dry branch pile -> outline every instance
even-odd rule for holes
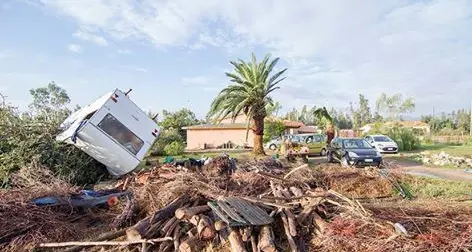
[[[463,218],[472,217],[472,210],[463,210],[462,214],[454,215],[452,211],[444,218],[436,214],[441,210],[427,212],[404,208],[398,206],[389,208],[384,205],[362,204],[354,198],[358,196],[382,197],[392,187],[372,171],[337,170],[329,166],[325,171],[304,166],[287,170],[284,165],[270,160],[253,161],[248,164],[239,164],[235,171],[227,157],[221,157],[199,170],[187,171],[177,168],[163,167],[125,177],[115,187],[130,191],[134,197],[123,203],[120,212],[113,208],[116,219],[102,222],[101,236],[96,230],[83,226],[78,234],[76,226],[70,226],[72,233],[63,230],[64,236],[49,236],[46,231],[44,236],[29,242],[37,246],[41,243],[89,240],[85,242],[42,244],[42,247],[56,247],[70,251],[99,251],[102,247],[109,251],[216,251],[267,251],[457,251],[471,249],[472,224]],[[235,198],[263,210],[273,220],[270,224],[252,225],[236,225],[221,218],[213,209],[214,203],[229,198]],[[359,190],[361,181],[366,185],[364,193]],[[37,219],[26,216],[21,216],[33,223]],[[7,223],[2,217],[0,224]],[[27,234],[38,235],[27,230]],[[73,223],[65,220],[62,224]],[[374,194],[371,188],[377,188]],[[380,190],[382,186],[388,188]]]

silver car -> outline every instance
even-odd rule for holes
[[[282,141],[282,137],[276,137],[266,143],[264,147],[267,149],[274,150],[278,149],[281,145],[283,140]],[[284,135],[284,139],[290,139],[292,143],[293,142],[301,142],[304,138],[304,136],[296,134],[287,134],[289,135]]]

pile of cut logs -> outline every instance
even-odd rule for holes
[[[110,246],[115,243],[120,246],[141,244],[141,251],[179,251],[186,252],[201,251],[207,246],[228,246],[233,252],[250,251],[308,251],[306,242],[315,237],[323,234],[327,226],[327,220],[343,211],[348,212],[365,220],[369,219],[371,214],[363,208],[359,202],[355,202],[334,191],[315,188],[288,178],[297,170],[308,168],[304,166],[287,173],[284,177],[261,172],[253,172],[255,176],[263,176],[269,181],[266,192],[262,194],[234,198],[244,201],[246,205],[255,206],[263,210],[262,214],[271,220],[270,224],[250,225],[235,225],[227,220],[224,220],[211,204],[223,196],[206,194],[190,195],[184,194],[178,197],[169,204],[136,223],[132,226],[100,237],[93,242],[78,244],[68,251],[80,251],[83,247],[98,246]],[[284,234],[275,237],[273,233]],[[118,238],[121,242],[113,241]],[[126,241],[119,237],[126,237]],[[47,243],[42,247],[48,247]]]

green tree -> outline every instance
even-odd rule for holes
[[[398,120],[403,113],[409,113],[413,112],[415,108],[415,104],[413,98],[408,98],[404,99],[402,94],[396,94],[392,96],[389,96],[384,93],[383,92],[376,102],[376,108],[379,113],[384,113],[388,119],[393,120]]]
[[[266,55],[262,61],[258,62],[254,53],[251,61],[246,62],[240,59],[237,61],[230,61],[234,68],[234,73],[226,73],[232,83],[221,91],[211,104],[211,108],[209,112],[210,117],[219,121],[229,116],[234,120],[239,114],[244,113],[248,118],[248,131],[250,125],[255,136],[253,154],[265,154],[263,147],[264,120],[267,115],[266,106],[272,102],[271,93],[279,88],[277,85],[286,78],[281,77],[287,69],[286,68],[273,74],[271,74],[279,60],[279,57],[271,60],[270,55]]]
[[[55,176],[66,179],[73,183],[82,185],[95,182],[107,174],[104,166],[93,159],[84,152],[72,145],[67,145],[62,143],[58,143],[55,138],[58,130],[58,120],[70,112],[66,107],[69,101],[66,91],[58,87],[51,83],[48,87],[35,89],[31,91],[33,102],[31,105],[32,113],[22,113],[15,107],[5,102],[0,102],[0,179],[3,186],[8,186],[11,173],[16,171],[23,167],[28,167],[33,161],[52,171]]]
[[[353,119],[353,126],[356,130],[360,128],[366,124],[371,123],[373,120],[372,115],[371,113],[368,99],[367,99],[363,96],[365,95],[359,94],[359,104],[358,102],[359,107],[354,108],[353,104],[351,102],[350,110],[351,108],[351,112]]]
[[[265,122],[264,133],[263,141],[266,142],[270,141],[272,138],[277,136],[281,136],[285,130],[285,126],[283,122],[278,120],[274,120],[276,121],[269,121]]]
[[[201,122],[191,110],[186,108],[183,108],[174,112],[170,112],[166,110],[163,110],[163,120],[159,124],[163,129],[168,130],[173,130],[177,131],[184,141],[186,141],[186,131],[182,129],[182,127],[200,124]]]
[[[30,90],[31,95],[33,100],[29,106],[35,116],[43,118],[47,121],[52,121],[57,123],[61,121],[70,114],[71,111],[66,107],[70,104],[70,99],[65,89],[62,88],[52,81],[45,87],[38,88]]]
[[[325,123],[323,124],[330,126],[328,125],[334,126],[334,120],[326,108],[327,107],[321,107],[323,108],[319,108],[314,111],[314,115],[319,121]]]

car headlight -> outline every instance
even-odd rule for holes
[[[352,158],[357,158],[358,156],[356,153],[352,152],[348,152],[348,156]]]

